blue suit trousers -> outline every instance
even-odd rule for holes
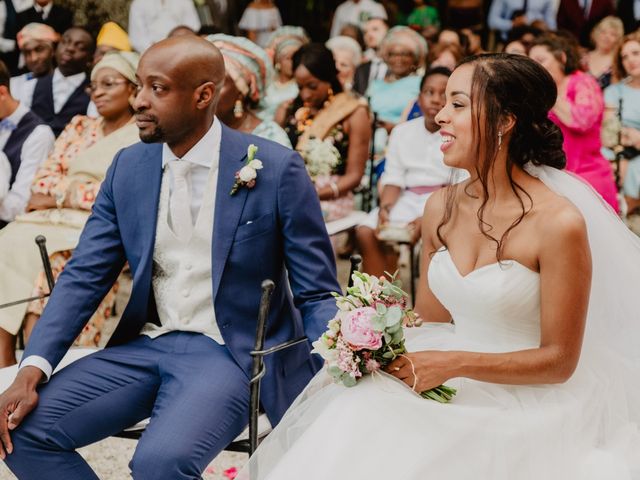
[[[40,402],[38,406],[11,435],[15,452],[7,456],[6,463],[19,479],[85,480],[98,478],[85,461],[75,450],[117,433],[145,418],[151,417],[150,423],[139,442],[129,465],[134,479],[162,480],[197,479],[213,458],[241,433],[247,424],[249,405],[249,379],[232,358],[226,347],[201,334],[186,332],[172,332],[153,339],[143,335],[128,343],[99,351],[79,360],[52,376],[51,381],[39,387]]]

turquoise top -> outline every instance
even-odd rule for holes
[[[610,107],[619,108],[619,99],[622,99],[622,122],[624,126],[640,129],[640,89],[631,87],[625,81],[611,85],[604,90],[604,94],[605,104]]]
[[[392,82],[387,82],[383,80],[374,80],[370,84],[366,94],[370,99],[370,104],[372,111],[376,112],[379,120],[394,123],[400,122],[402,114],[407,107],[415,101],[419,94],[420,77],[416,75],[411,75]]]

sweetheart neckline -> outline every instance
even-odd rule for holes
[[[514,264],[520,267],[526,271],[539,276],[539,272],[535,271],[518,261],[514,259],[505,259],[499,262],[498,261],[494,262],[478,267],[463,275],[455,263],[451,254],[448,249],[442,247],[436,251],[436,254],[446,252],[450,262],[456,272],[460,278],[465,279],[472,275],[476,273],[487,269],[490,267],[499,266],[504,263],[507,263],[512,265]]]

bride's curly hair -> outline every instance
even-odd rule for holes
[[[473,132],[476,149],[476,174],[482,189],[482,203],[477,212],[478,224],[483,235],[497,244],[497,261],[501,260],[504,241],[511,230],[520,224],[531,208],[532,198],[512,177],[513,167],[523,168],[527,163],[550,166],[557,169],[563,169],[567,163],[563,147],[563,137],[561,131],[547,116],[556,101],[557,88],[550,74],[541,65],[525,56],[500,53],[478,55],[464,59],[458,66],[469,65],[474,67],[471,91],[471,108],[473,119]],[[521,214],[499,239],[491,235],[492,225],[484,221],[484,212],[489,199],[488,180],[499,150],[498,133],[500,126],[506,115],[512,115],[515,119],[508,146],[506,170],[512,189],[522,208]],[[447,246],[440,230],[451,220],[456,188],[451,186],[447,191],[446,208],[436,233],[440,243]],[[472,195],[465,187],[465,194]],[[529,206],[524,205],[526,196]]]

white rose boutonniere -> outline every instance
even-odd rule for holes
[[[255,156],[259,148],[253,144],[250,144],[247,150],[247,160],[245,164],[235,175],[235,182],[230,192],[230,195],[234,195],[240,187],[245,187],[249,189],[253,188],[255,186],[257,177],[257,171],[263,168],[263,164],[260,160],[255,158]]]

